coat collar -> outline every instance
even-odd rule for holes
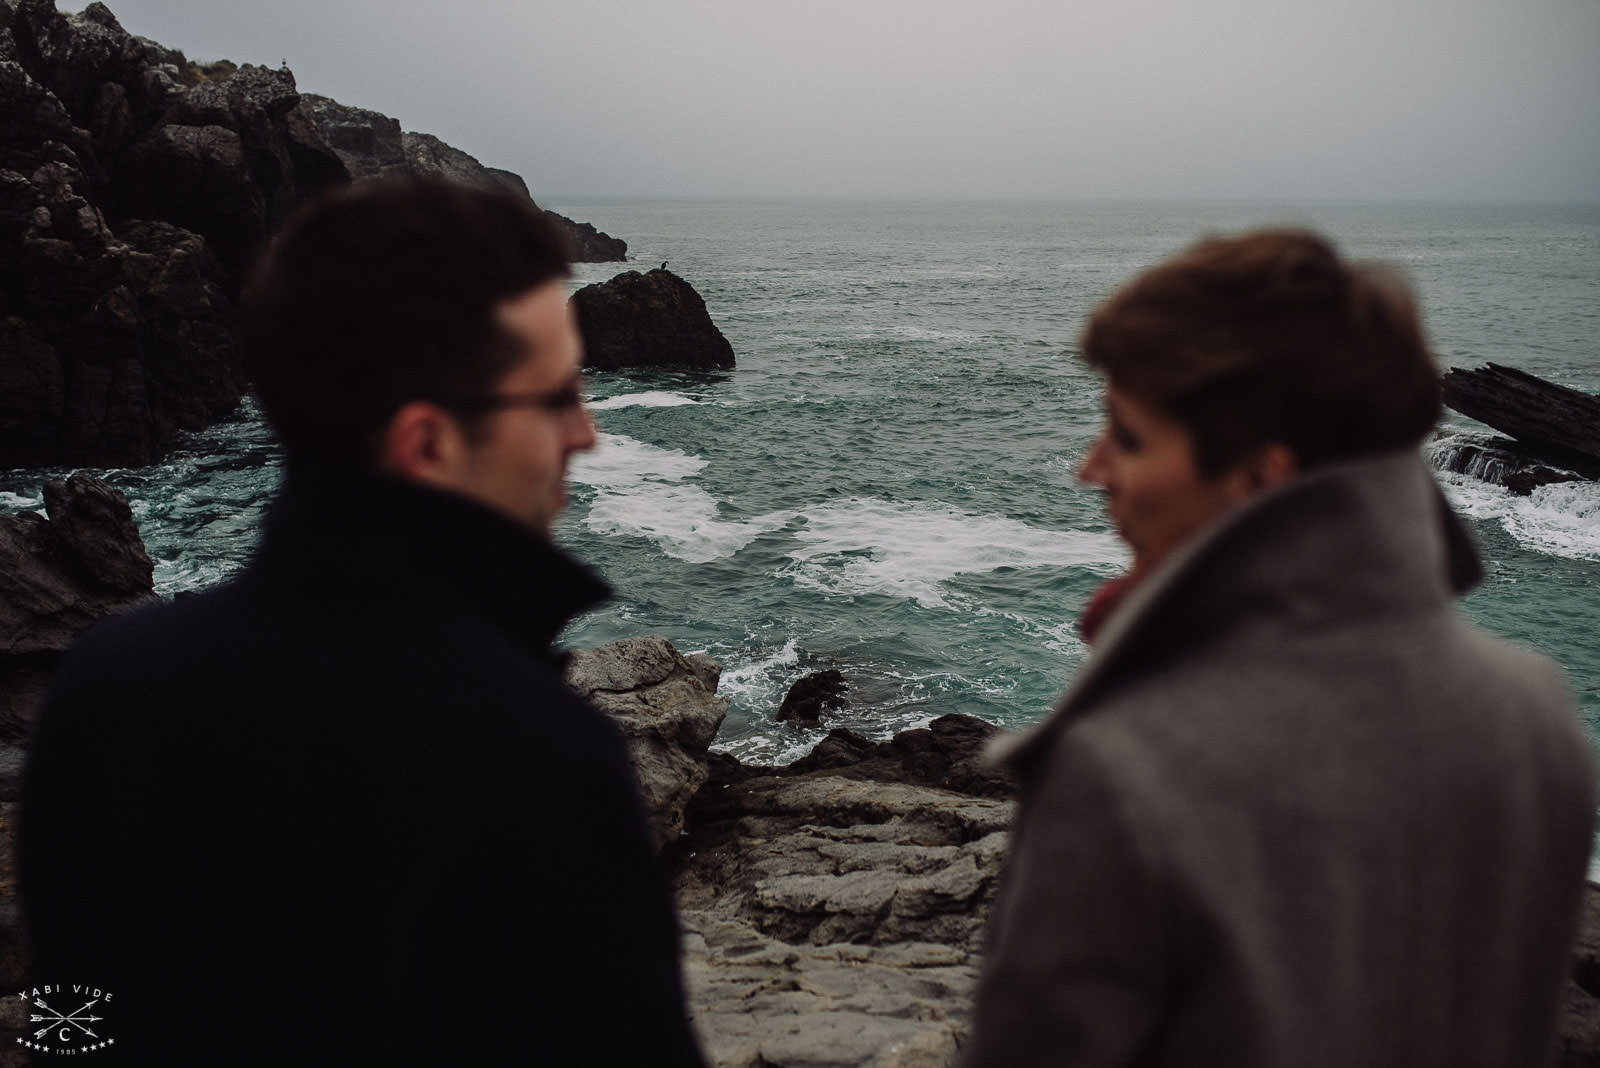
[[[989,755],[1016,765],[1125,673],[1144,670],[1164,653],[1222,639],[1242,626],[1329,626],[1440,606],[1482,581],[1482,565],[1469,534],[1450,507],[1425,461],[1413,450],[1316,468],[1249,502],[1176,551],[1120,603],[1102,628],[1090,658],[1054,712],[1034,730],[998,739]]]
[[[286,572],[323,587],[389,586],[412,579],[436,578],[458,589],[502,625],[541,648],[548,646],[571,618],[606,599],[610,591],[602,580],[543,536],[467,498],[361,470],[298,460],[290,463],[257,552],[256,562],[276,575]]]

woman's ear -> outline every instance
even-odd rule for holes
[[[1242,467],[1252,489],[1257,492],[1273,488],[1288,481],[1299,473],[1299,463],[1294,453],[1286,444],[1270,442],[1257,448],[1243,462]]]
[[[390,418],[383,435],[382,468],[390,473],[411,481],[438,487],[447,487],[453,484],[462,452],[462,431],[453,416],[438,405],[428,401],[416,400],[402,405]]]
[[[1268,443],[1259,446],[1241,458],[1223,473],[1217,480],[1227,501],[1234,505],[1242,504],[1260,493],[1285,483],[1295,476],[1300,468],[1291,448],[1280,443]]]

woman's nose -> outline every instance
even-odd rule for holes
[[[1077,478],[1088,485],[1105,486],[1105,469],[1106,463],[1104,453],[1106,446],[1106,436],[1103,431],[1094,441],[1088,453],[1076,471]]]

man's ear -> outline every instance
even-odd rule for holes
[[[384,431],[382,465],[384,469],[405,479],[427,485],[447,487],[453,485],[461,455],[463,441],[461,428],[452,415],[435,403],[414,399],[394,411]]]

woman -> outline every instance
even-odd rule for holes
[[[1129,574],[1096,597],[1086,620],[1093,656],[1052,717],[1001,751],[1023,785],[1011,856],[995,911],[965,1065],[1495,1066],[1540,1064],[1549,1050],[1590,843],[1594,804],[1593,760],[1556,669],[1541,658],[1486,636],[1456,617],[1451,601],[1481,576],[1477,558],[1417,450],[1440,413],[1437,374],[1404,283],[1372,266],[1346,264],[1323,240],[1303,232],[1267,231],[1205,242],[1134,280],[1097,311],[1083,336],[1083,357],[1107,377],[1107,426],[1082,467],[1134,557]]]

